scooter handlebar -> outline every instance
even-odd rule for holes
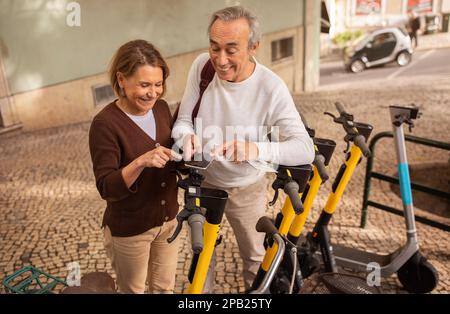
[[[346,113],[344,108],[342,104],[343,103],[337,102],[336,101],[335,106],[339,113],[341,115]]]
[[[260,217],[256,225],[256,231],[261,232],[263,232],[271,236],[272,237],[273,235],[278,233],[278,231],[271,219],[266,216]]]
[[[325,163],[325,158],[323,155],[319,154],[317,154],[314,159],[313,164],[315,165],[318,172],[323,182],[327,181],[329,178],[329,177],[326,170]]]
[[[299,185],[293,180],[284,185],[284,191],[289,197],[292,205],[296,214],[301,214],[303,211],[303,207],[301,199],[299,195]]]
[[[188,223],[191,229],[191,243],[194,254],[200,254],[203,249],[203,225],[205,221],[205,217],[201,214],[192,214],[188,219]]]
[[[354,140],[354,144],[360,148],[362,152],[365,157],[369,157],[371,153],[369,149],[366,144],[365,137],[362,135],[357,135]]]

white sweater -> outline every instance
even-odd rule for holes
[[[221,145],[225,140],[239,139],[255,142],[259,150],[259,160],[289,166],[308,164],[312,163],[314,156],[313,144],[303,124],[287,87],[279,77],[263,65],[257,63],[254,71],[251,76],[243,81],[234,83],[222,80],[216,74],[203,95],[197,118],[195,133],[191,119],[191,114],[199,96],[199,86],[201,71],[209,58],[209,54],[205,53],[197,57],[190,70],[185,91],[181,103],[178,118],[173,127],[172,136],[181,148],[183,136],[196,133],[201,139],[204,152],[207,152],[215,146]],[[238,164],[230,161],[214,161],[206,171],[206,182],[224,188],[246,186],[255,182],[263,176],[264,172],[256,169],[246,162]],[[279,135],[276,143],[273,137],[271,142],[261,136],[263,127],[277,127]]]

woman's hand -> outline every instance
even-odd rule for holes
[[[162,146],[158,146],[158,147],[144,154],[139,157],[139,164],[143,167],[153,168],[151,167],[159,168],[163,168],[168,161],[170,160],[174,160],[174,156],[172,154],[172,150]]]
[[[132,162],[128,165],[122,169],[122,175],[126,184],[129,189],[133,183],[134,183],[145,168],[164,168],[166,164],[169,160],[174,160],[181,159],[180,155],[167,148],[162,146],[159,146],[154,149],[145,153],[137,158]]]

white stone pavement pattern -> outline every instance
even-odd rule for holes
[[[0,279],[27,265],[33,265],[53,275],[65,278],[68,274],[66,266],[68,262],[79,262],[82,274],[95,271],[106,271],[115,277],[103,248],[103,236],[100,224],[105,205],[96,191],[88,149],[88,136],[89,123],[0,137]],[[330,177],[334,178],[344,157],[343,131],[341,127],[331,122],[331,118],[323,115],[323,111],[335,111],[333,103],[340,100],[358,121],[373,124],[375,133],[391,130],[388,109],[388,105],[417,103],[424,114],[417,122],[413,134],[449,143],[450,137],[449,117],[450,113],[450,77],[422,77],[399,80],[366,82],[351,85],[345,84],[295,96],[296,104],[309,121],[310,126],[316,129],[317,136],[335,140],[338,144],[329,168]],[[404,243],[405,237],[403,218],[369,207],[368,226],[364,229],[359,228],[365,165],[364,160],[356,171],[339,205],[330,226],[333,241],[380,253],[388,253]],[[242,265],[234,236],[228,222],[224,219],[221,231],[224,241],[217,247],[216,284],[216,293],[244,293],[244,288],[241,276]],[[433,293],[450,293],[450,248],[449,233],[418,223],[417,228],[421,250],[438,271],[440,278],[439,284]],[[448,176],[449,152],[408,144],[408,157],[412,168],[419,166],[443,167],[447,172],[430,176]],[[181,293],[186,287],[191,255],[185,226],[183,230],[176,279],[176,292]],[[392,143],[387,139],[381,141],[377,148],[375,170],[395,175],[395,155]],[[390,189],[389,184],[374,181],[372,189],[371,199],[401,208],[400,197]],[[306,225],[306,230],[310,230],[325,202],[331,187],[331,180],[321,187],[313,206],[312,213]],[[387,293],[405,293],[395,275],[382,281],[383,291]],[[421,208],[416,209],[418,213],[449,224],[449,206],[447,202],[447,218],[430,213]],[[273,217],[280,209],[282,202],[281,198],[274,207],[267,207],[267,215]],[[267,200],[272,198],[273,190],[268,185]],[[178,199],[182,204],[182,192]],[[448,188],[448,177],[444,184]]]

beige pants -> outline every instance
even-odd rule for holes
[[[258,219],[266,214],[266,209],[267,201],[266,197],[267,191],[267,179],[264,177],[255,183],[245,187],[233,188],[219,188],[208,184],[204,184],[205,187],[218,188],[226,191],[229,196],[225,209],[225,215],[231,226],[235,235],[241,257],[243,261],[243,277],[246,290],[250,288],[265,254],[265,251],[263,243],[265,235],[256,231],[255,227]],[[216,263],[216,257],[214,251],[203,290],[204,293],[214,293],[214,266]]]
[[[106,226],[104,232],[106,253],[116,274],[119,292],[124,293],[144,293],[146,281],[148,284],[148,293],[173,293],[177,266],[178,248],[179,237],[173,242],[169,244],[167,240],[173,233],[176,226],[176,219],[173,220],[165,223],[161,226],[153,228],[142,234],[129,237],[113,237],[108,226]]]

